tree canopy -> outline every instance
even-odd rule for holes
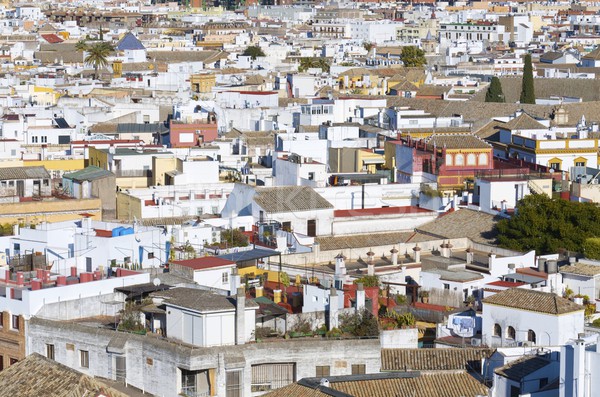
[[[330,65],[325,58],[318,58],[304,57],[300,59],[300,64],[298,69],[300,72],[304,72],[312,68],[320,68],[324,72],[329,72],[330,68]]]
[[[402,48],[401,57],[402,61],[406,67],[421,67],[427,64],[424,51],[416,46],[406,46]]]
[[[252,60],[256,60],[256,58],[265,56],[265,54],[261,48],[257,46],[250,46],[246,48],[242,54],[244,56],[250,56]]]
[[[89,65],[93,66],[94,70],[94,78],[98,78],[98,69],[104,68],[108,66],[108,57],[113,50],[114,52],[114,47],[110,43],[103,41],[98,41],[93,44],[89,44],[80,41],[76,45],[77,51],[85,51],[85,55],[84,62]]]
[[[593,203],[582,203],[550,198],[543,194],[532,194],[519,201],[517,208],[517,212],[513,217],[499,221],[496,226],[498,233],[498,242],[503,247],[520,251],[535,250],[539,254],[555,253],[562,249],[578,252],[585,253],[586,242],[589,238],[600,237],[600,207]]]
[[[501,102],[499,103],[505,102],[504,94],[503,93],[501,83],[498,77],[494,76],[492,79],[485,96],[485,102]]]
[[[522,88],[520,98],[520,103],[531,104],[535,104],[536,99],[534,89],[533,69],[532,65],[531,54],[526,54],[524,60],[524,67],[522,81]]]

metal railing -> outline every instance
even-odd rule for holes
[[[180,394],[187,397],[209,397],[210,395],[210,391],[199,391],[196,386],[184,386],[181,388],[181,392]]]

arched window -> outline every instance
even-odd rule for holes
[[[496,323],[494,326],[493,335],[497,337],[501,337],[502,330],[500,325]]]
[[[486,153],[482,153],[480,154],[479,155],[479,165],[487,165],[488,163],[488,155]]]
[[[464,156],[461,154],[457,154],[455,157],[455,165],[458,166],[463,166],[464,164]]]
[[[445,164],[448,166],[454,165],[453,164],[453,156],[450,154],[446,154]]]
[[[510,325],[507,329],[506,336],[507,339],[515,339],[516,334],[515,329],[511,326]]]
[[[476,165],[476,155],[472,153],[471,153],[467,155],[467,165],[473,166]]]
[[[530,329],[529,328],[528,333],[527,340],[530,342],[536,343],[536,335],[534,331]]]

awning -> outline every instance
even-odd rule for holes
[[[259,248],[255,248],[250,250],[227,254],[223,255],[219,255],[218,257],[224,259],[237,263],[250,261],[275,256],[279,256],[281,253],[278,251],[267,249]]]

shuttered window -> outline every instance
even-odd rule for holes
[[[252,366],[252,382],[251,386],[252,392],[256,392],[267,391],[279,388],[295,382],[295,363],[277,363],[275,364],[261,364]]]

